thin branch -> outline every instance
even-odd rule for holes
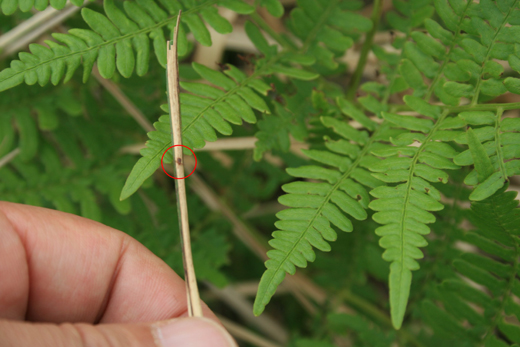
[[[219,315],[217,316],[227,330],[237,339],[247,342],[253,346],[262,347],[279,347],[283,346],[271,341],[270,341],[243,327]]]
[[[375,0],[371,18],[373,26],[369,33],[367,34],[361,50],[361,54],[355,71],[352,77],[348,86],[346,95],[348,99],[353,100],[355,96],[364,71],[368,56],[372,46],[373,40],[378,28],[381,15],[382,11],[382,0]]]
[[[203,148],[193,149],[195,152],[206,151],[237,150],[245,150],[254,149],[258,140],[256,137],[235,137],[231,138],[220,138],[213,142],[206,142],[206,144]],[[136,144],[122,147],[121,150],[122,152],[132,154],[138,154],[141,149],[145,148],[145,144]],[[303,143],[295,141],[291,141],[291,145],[290,150],[296,154],[300,154],[300,149],[308,149],[308,144]]]
[[[239,150],[254,149],[258,140],[256,137],[236,137],[234,138],[221,138],[216,141],[212,142],[207,142],[204,148],[194,150],[198,151],[203,151],[226,150]]]
[[[17,148],[15,149],[0,159],[0,168],[7,164],[17,156],[20,152],[20,148]]]
[[[197,285],[191,250],[191,245],[189,229],[188,209],[185,183],[184,178],[184,168],[182,138],[182,132],[180,108],[177,45],[178,32],[180,21],[182,11],[179,11],[172,45],[170,41],[167,42],[167,71],[168,97],[172,131],[172,142],[174,146],[174,160],[176,175],[176,189],[177,201],[183,258],[183,262],[187,289],[188,305],[189,316],[199,317],[203,316],[201,304]]]

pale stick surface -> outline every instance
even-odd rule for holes
[[[189,316],[194,316],[199,317],[203,316],[193,263],[189,230],[188,210],[185,183],[184,179],[176,179],[176,185],[177,201],[181,239],[183,254],[183,261],[187,293]],[[167,72],[168,94],[169,106],[172,130],[172,139],[173,145],[182,145],[182,132],[180,112],[177,49],[177,41],[179,24],[180,24],[181,11],[180,10],[177,19],[177,23],[174,34],[173,43],[167,42]],[[185,176],[184,170],[183,147],[178,146],[173,148],[174,152],[174,165],[176,172],[176,177],[181,178]]]

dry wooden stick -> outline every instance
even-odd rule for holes
[[[183,258],[184,271],[188,302],[188,310],[189,316],[199,317],[203,316],[193,263],[189,230],[188,209],[185,182],[183,177],[185,177],[184,170],[181,121],[180,112],[178,69],[177,48],[178,29],[180,23],[181,11],[179,11],[178,17],[173,39],[173,45],[170,40],[167,43],[167,72],[168,96],[172,133],[172,139],[174,154],[174,165],[176,172],[176,189],[177,201]]]

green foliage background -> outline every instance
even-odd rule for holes
[[[520,174],[520,105],[513,96],[520,93],[520,11],[518,0],[396,0],[385,2],[299,0],[287,8],[277,0],[242,1],[238,0],[107,0],[87,4],[79,14],[67,20],[68,33],[54,32],[51,40],[30,44],[28,50],[0,61],[0,158],[15,153],[15,157],[0,168],[0,199],[61,210],[96,220],[124,231],[139,240],[177,271],[182,273],[173,182],[158,169],[163,152],[172,144],[165,91],[166,42],[175,26],[178,10],[183,10],[179,42],[183,143],[196,150],[219,138],[256,136],[255,150],[227,151],[225,162],[207,152],[198,152],[198,174],[216,197],[219,210],[200,197],[195,182],[189,200],[195,265],[199,280],[222,288],[260,279],[253,309],[256,316],[265,312],[290,334],[279,343],[294,346],[477,346],[496,347],[520,345],[519,213],[516,191],[509,189],[511,177]],[[217,12],[219,8],[231,9],[245,19],[244,30],[258,53],[244,59],[229,51],[219,71],[191,61],[195,45],[212,46],[208,25],[221,34],[233,32],[233,26]],[[31,16],[29,11],[44,11],[50,4],[45,0],[0,0],[0,32],[6,32]],[[147,134],[91,75],[94,65],[102,78],[113,80],[156,128]],[[229,308],[203,292],[203,297],[216,312],[240,321]],[[283,20],[287,32],[276,32],[264,19],[267,14]],[[365,67],[370,54],[377,58],[377,73],[371,78]],[[359,50],[358,64],[349,68],[342,57]],[[306,144],[302,157],[290,150],[292,140]],[[138,156],[122,149],[145,143]],[[237,225],[254,241],[235,238]],[[385,31],[391,43],[379,44],[374,38]],[[288,293],[274,295],[286,277]],[[63,9],[66,1],[50,0],[52,8]],[[270,238],[265,269],[260,261]],[[165,155],[165,163],[172,163],[172,154]]]

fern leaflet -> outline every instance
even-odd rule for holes
[[[380,187],[371,191],[371,195],[379,199],[370,202],[369,207],[377,212],[373,215],[373,220],[385,225],[376,229],[376,234],[381,236],[380,245],[386,250],[382,257],[387,261],[391,262],[389,280],[392,321],[395,328],[400,328],[404,316],[409,294],[412,276],[411,271],[419,269],[419,263],[415,260],[424,257],[419,248],[428,245],[423,235],[427,235],[430,231],[426,224],[435,223],[435,217],[429,211],[441,210],[444,206],[439,203],[440,194],[429,182],[447,182],[449,176],[441,169],[459,169],[450,159],[458,153],[448,145],[434,140],[446,140],[446,136],[453,136],[450,131],[444,132],[438,130],[451,127],[447,111],[441,113],[441,109],[413,96],[405,96],[404,100],[413,109],[430,119],[422,119],[383,112],[383,118],[401,128],[417,132],[416,133],[406,132],[391,140],[394,145],[371,153],[387,158],[368,167],[375,177],[387,183],[400,183],[394,187]],[[409,147],[415,141],[421,143],[420,147]],[[431,119],[436,121],[435,126]]]
[[[502,119],[502,110],[500,107],[495,114],[488,111],[470,111],[462,112],[458,115],[469,125],[475,127],[474,131],[468,132],[468,139],[461,138],[459,142],[470,143],[470,137],[474,138],[474,142],[482,143],[483,147],[483,154],[476,157],[476,159],[488,156],[493,168],[490,175],[485,175],[486,180],[482,181],[483,177],[479,177],[478,172],[478,164],[475,160],[475,153],[469,149],[461,153],[454,158],[454,162],[459,165],[470,165],[475,164],[475,169],[466,178],[464,183],[470,185],[475,186],[474,190],[470,196],[471,200],[479,201],[487,198],[503,187],[508,177],[516,175],[520,173],[520,136],[520,119],[516,118],[508,118]]]
[[[103,1],[106,16],[87,8],[82,9],[81,13],[84,20],[91,29],[71,29],[68,34],[54,33],[53,37],[62,44],[48,40],[44,41],[50,48],[35,43],[29,46],[31,53],[21,52],[19,56],[20,60],[13,60],[10,67],[0,72],[0,91],[6,90],[24,82],[29,85],[38,83],[42,86],[50,82],[56,86],[63,78],[66,83],[81,64],[83,66],[83,82],[88,79],[95,62],[102,77],[111,78],[117,70],[124,77],[130,77],[135,69],[138,76],[142,76],[147,72],[150,52],[149,37],[152,39],[156,56],[161,65],[166,66],[166,41],[162,27],[174,25],[178,11],[185,8],[179,3],[162,0],[161,4],[166,8],[169,14],[151,0],[128,1],[124,2],[126,14],[114,5],[114,0]],[[218,15],[217,10],[212,7],[218,0],[210,0],[185,10],[179,32],[179,55],[185,54],[187,50],[186,32],[184,24],[188,26],[197,41],[206,46],[211,45],[211,37],[199,14],[219,32],[227,33],[232,29],[228,21]],[[221,3],[242,13],[250,13],[254,8],[240,1],[226,0]]]
[[[261,279],[254,305],[254,314],[260,315],[279,285],[283,280],[286,273],[295,274],[295,266],[306,267],[308,261],[314,261],[315,257],[312,247],[325,251],[330,251],[330,245],[325,241],[334,241],[338,235],[330,226],[330,222],[344,232],[352,232],[352,223],[341,211],[360,221],[367,217],[366,210],[369,199],[365,186],[376,187],[381,182],[374,178],[363,168],[375,158],[368,155],[374,144],[375,135],[370,138],[366,131],[359,131],[337,119],[325,116],[320,119],[323,125],[330,128],[342,138],[336,141],[329,139],[326,143],[328,150],[303,150],[309,158],[328,166],[327,168],[313,165],[286,169],[291,176],[296,177],[317,180],[322,182],[312,182],[298,181],[287,184],[281,187],[287,194],[280,197],[279,202],[291,208],[281,211],[276,216],[281,220],[274,224],[279,230],[273,233],[273,238],[269,243],[274,249],[267,252],[270,259],[265,263],[267,268]],[[371,122],[370,127],[375,130],[376,125]]]
[[[271,87],[257,77],[271,72],[274,67],[280,74],[291,69],[278,62],[284,55],[279,54],[267,61],[263,66],[250,76],[246,75],[234,66],[228,64],[223,74],[196,63],[193,64],[194,69],[204,78],[222,89],[209,86],[201,83],[181,82],[181,87],[194,94],[182,93],[180,98],[182,106],[181,110],[183,137],[183,143],[192,148],[203,148],[206,141],[215,141],[217,137],[214,129],[224,135],[229,135],[233,132],[229,123],[242,125],[242,120],[251,123],[256,123],[256,118],[253,109],[261,112],[270,113],[270,109],[265,102],[257,93],[266,95]],[[169,122],[169,117],[165,114],[154,125],[157,130],[148,134],[150,139],[147,143],[147,147],[140,152],[143,156],[134,166],[121,193],[121,199],[125,199],[136,191],[147,178],[151,176],[159,166],[162,155],[171,144],[171,132]],[[171,152],[165,156],[165,162],[171,162]],[[314,78],[318,75],[306,73],[305,78]]]
[[[454,341],[473,341],[473,345],[485,342],[485,346],[510,346],[509,342],[520,343],[520,327],[506,322],[505,315],[513,315],[520,320],[520,306],[514,299],[520,295],[520,282],[517,277],[520,252],[518,236],[520,232],[520,211],[516,198],[517,192],[505,192],[506,186],[482,201],[472,203],[469,218],[476,229],[465,234],[461,240],[477,247],[481,252],[463,253],[452,264],[460,277],[446,280],[439,286],[435,299],[444,304],[444,310],[440,309],[432,300],[426,300],[422,303],[421,314],[439,335]],[[483,287],[472,286],[471,281]],[[501,334],[494,334],[496,328]]]

